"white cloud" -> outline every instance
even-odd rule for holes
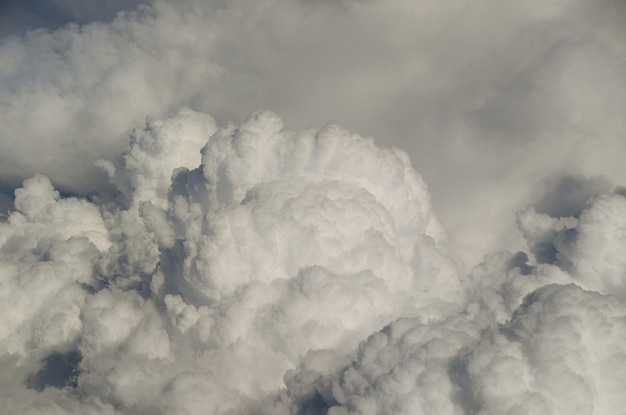
[[[22,268],[8,274],[17,283],[7,287],[5,297],[23,299],[15,315],[25,314],[25,324],[16,319],[8,320],[6,351],[21,354],[28,365],[15,364],[30,381],[22,380],[24,386],[44,390],[66,385],[50,405],[74,387],[77,396],[89,396],[130,413],[166,408],[196,412],[209,406],[218,414],[260,400],[283,386],[283,373],[297,365],[300,357],[312,351],[329,349],[342,361],[363,337],[399,316],[422,314],[438,318],[456,308],[463,291],[455,261],[443,252],[447,237],[431,211],[428,190],[402,150],[378,147],[373,142],[331,124],[319,130],[283,131],[281,118],[270,112],[256,112],[238,127],[230,126],[216,131],[211,117],[185,109],[168,120],[149,120],[146,130],[134,132],[128,148],[112,162],[99,162],[122,192],[122,198],[87,201],[62,197],[43,175],[28,180],[16,192],[15,211],[10,214],[3,246],[8,266]],[[38,320],[41,302],[50,307],[53,321]],[[21,287],[21,271],[34,281],[31,287]],[[11,237],[11,233],[29,232],[26,237]],[[55,276],[44,284],[46,272]],[[231,403],[221,400],[226,396],[234,397]],[[198,387],[189,391],[189,381]]]
[[[0,398],[8,413],[37,413],[30,405],[44,405],[55,412],[55,402],[66,400],[69,407],[81,407],[74,399],[50,392],[41,396],[23,386],[30,383],[37,388],[40,383],[34,373],[42,374],[40,378],[56,385],[64,384],[68,379],[58,377],[54,369],[46,370],[46,358],[55,353],[62,354],[71,353],[83,326],[81,313],[90,288],[96,283],[92,269],[101,252],[109,248],[108,232],[97,207],[81,200],[70,198],[61,198],[44,176],[36,176],[25,181],[24,186],[16,191],[15,211],[11,212],[7,220],[0,223],[1,302],[0,343],[3,371],[8,375],[2,378],[2,394]],[[83,410],[88,414],[90,405],[86,404]],[[58,406],[55,413],[70,413],[62,411]]]
[[[280,112],[290,129],[321,124],[332,118],[352,130],[375,136],[379,142],[404,147],[429,183],[441,216],[455,232],[469,268],[485,251],[504,246],[520,250],[521,240],[512,225],[511,212],[524,206],[547,176],[564,172],[604,176],[617,183],[624,181],[621,158],[625,128],[619,109],[626,95],[622,38],[624,13],[620,1],[604,1],[592,6],[583,1],[529,2],[514,5],[486,0],[468,6],[459,2],[445,6],[425,2],[391,3],[370,2],[254,2],[188,2],[161,1],[121,15],[109,23],[67,27],[55,32],[31,32],[24,37],[5,39],[0,48],[3,165],[0,175],[4,183],[13,186],[35,173],[43,173],[64,190],[90,193],[106,187],[106,181],[91,164],[99,158],[110,158],[123,149],[126,135],[148,115],[159,118],[176,113],[181,106],[212,113],[221,125],[242,119],[249,113],[263,107]],[[49,156],[35,159],[29,155],[35,150]]]
[[[489,0],[476,3],[380,2],[203,2],[155,1],[107,22],[29,32],[0,42],[0,190],[15,190],[15,199],[0,194],[0,401],[7,401],[7,413],[169,414],[466,413],[617,413],[623,404],[619,390],[623,384],[624,195],[610,183],[622,183],[625,124],[619,110],[626,95],[623,36],[624,8],[615,0],[589,5],[581,1],[505,3]],[[430,183],[434,201],[411,161]]]
[[[577,218],[554,218],[530,208],[520,213],[518,223],[539,263],[522,253],[493,252],[465,278],[434,214],[426,187],[401,150],[376,146],[373,142],[331,124],[318,130],[286,131],[279,116],[269,112],[254,112],[242,125],[217,129],[211,117],[187,109],[166,120],[150,120],[146,129],[134,133],[126,150],[112,162],[100,161],[124,197],[89,201],[61,197],[44,176],[30,178],[16,192],[15,209],[3,223],[4,313],[13,317],[3,320],[3,367],[17,376],[1,381],[14,414],[31,405],[48,410],[102,413],[274,413],[394,413],[534,411],[612,413],[623,403],[610,392],[622,385],[621,341],[624,311],[620,300],[604,293],[620,294],[619,221],[624,197],[616,192],[592,196]],[[553,261],[541,261],[540,244],[553,244]],[[572,281],[601,292],[585,292]]]
[[[481,405],[481,413],[536,413],[609,414],[620,410],[624,403],[623,398],[615,389],[624,379],[624,352],[620,345],[625,335],[624,316],[626,311],[622,302],[613,297],[583,290],[573,285],[548,285],[528,296],[509,322],[497,332],[491,333],[473,350],[465,356],[475,398]]]
[[[545,214],[538,214],[531,208],[519,213],[518,222],[529,243],[529,247],[542,262],[555,263],[572,274],[583,287],[604,293],[624,297],[624,278],[626,274],[626,265],[620,253],[626,240],[624,233],[623,217],[626,206],[626,197],[617,193],[601,193],[590,198],[578,219],[573,218],[557,219]]]
[[[624,305],[617,298],[587,291],[571,285],[547,285],[528,295],[506,324],[486,328],[470,307],[469,313],[437,322],[426,323],[418,318],[397,320],[361,343],[351,364],[327,374],[318,372],[320,366],[314,358],[304,360],[298,370],[287,373],[285,391],[265,403],[265,413],[284,413],[373,414],[382,412],[392,414],[415,413],[487,414],[502,413],[528,414],[537,413],[613,414],[623,408],[623,398],[618,391],[624,379],[624,349],[620,346],[626,334]]]

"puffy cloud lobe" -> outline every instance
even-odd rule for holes
[[[195,170],[181,169],[176,173],[169,192],[167,209],[160,209],[148,201],[139,204],[147,229],[156,235],[161,251],[159,274],[152,282],[153,291],[163,297],[171,324],[197,348],[214,350],[226,374],[221,375],[224,385],[256,398],[281,385],[282,374],[310,349],[332,348],[340,354],[348,352],[362,337],[399,315],[427,308],[429,301],[451,301],[461,290],[454,262],[439,252],[438,243],[445,243],[445,235],[431,212],[427,189],[402,151],[376,147],[373,142],[331,125],[319,131],[283,132],[281,119],[267,111],[252,114],[241,126],[219,130],[203,149],[201,166]],[[245,351],[275,363],[271,370],[258,368],[259,376],[242,382],[244,366],[232,366],[232,359]],[[428,258],[431,272],[421,274],[421,255]]]
[[[154,205],[162,207],[167,206],[167,196],[174,170],[186,167],[196,167],[200,161],[200,149],[215,131],[215,123],[211,116],[184,108],[165,120],[149,119],[144,129],[135,129],[131,135],[128,149],[112,161],[101,159],[97,163],[108,175],[119,191],[115,198],[108,197],[96,198],[98,202],[109,207],[104,213],[104,217],[110,230],[110,237],[116,242],[106,254],[106,258],[99,263],[100,271],[103,275],[118,275],[117,283],[147,289],[150,277],[155,271],[159,258],[158,243],[153,234],[145,231],[142,216],[147,220],[157,221],[162,218],[155,212]],[[150,200],[150,205],[142,210],[141,203]],[[118,209],[122,205],[127,209]]]
[[[77,345],[82,357],[78,382],[81,393],[87,396],[96,396],[116,406],[122,405],[132,412],[135,407],[144,408],[154,404],[155,392],[163,389],[167,381],[162,371],[169,371],[172,363],[169,359],[171,351],[170,340],[161,317],[151,300],[146,300],[133,291],[125,292],[115,289],[103,290],[88,298],[80,313],[83,323],[80,340]]]
[[[24,360],[31,362],[54,355],[73,380],[44,381],[51,367],[32,364],[22,370],[49,399],[48,409],[75,395],[78,408],[99,402],[103,411],[114,408],[122,413],[221,412],[249,410],[282,386],[284,373],[298,364],[300,356],[330,349],[333,361],[345,362],[354,347],[368,334],[401,315],[423,314],[438,318],[450,311],[431,304],[452,304],[463,292],[454,262],[440,251],[446,242],[444,232],[431,211],[427,189],[401,150],[377,147],[372,141],[331,125],[318,131],[284,132],[280,118],[269,112],[255,113],[239,127],[230,126],[217,131],[210,116],[185,110],[165,120],[150,120],[145,130],[133,132],[128,149],[112,162],[99,162],[120,190],[121,199],[94,198],[94,203],[61,197],[42,175],[31,179],[16,194],[15,209],[6,225],[15,232],[33,229],[28,239],[7,238],[13,247],[6,261],[20,263],[14,252],[29,253],[24,268],[49,267],[60,250],[66,267],[72,254],[80,270],[64,275],[62,287],[36,283],[51,296],[52,317],[68,308],[64,331],[36,333],[47,341],[34,353],[22,343]],[[33,402],[39,395],[27,389],[23,402]],[[23,307],[32,319],[39,313],[36,308]],[[20,329],[10,326],[7,335]],[[39,274],[25,271],[32,278]]]
[[[87,202],[76,199],[61,199],[48,180],[41,175],[25,181],[23,188],[16,190],[15,210],[5,222],[0,223],[0,256],[2,263],[2,312],[4,316],[0,338],[5,352],[20,355],[32,353],[40,357],[57,347],[62,350],[68,348],[82,326],[78,316],[86,294],[81,284],[89,285],[93,283],[92,268],[101,250],[109,247],[108,233],[97,208]]]
[[[548,284],[568,284],[574,281],[570,274],[557,266],[552,264],[540,264],[534,265],[525,252],[512,253],[505,251],[485,254],[484,260],[473,269],[467,280],[467,295],[466,300],[471,307],[477,307],[477,313],[481,316],[479,321],[483,321],[487,324],[503,324],[510,319],[511,315],[519,306],[527,295],[539,288]]]
[[[545,263],[552,264],[557,262],[557,256],[558,252],[554,244],[555,240],[562,230],[571,229],[576,226],[577,220],[571,217],[561,218],[551,217],[549,214],[537,213],[533,207],[529,207],[517,213],[517,219],[518,227],[522,232],[530,250],[534,255],[538,263]]]
[[[618,194],[603,194],[591,200],[588,208],[583,211],[574,234],[565,236],[559,241],[558,248],[563,255],[563,263],[572,264],[574,274],[585,287],[605,293],[611,293],[623,298],[625,294],[626,262],[620,253],[626,243],[625,223],[626,213],[626,197]]]
[[[498,331],[494,331],[463,357],[472,383],[472,390],[481,414],[504,413],[528,414],[533,413],[559,414],[563,413],[582,414],[607,414],[619,412],[624,404],[624,397],[616,390],[625,379],[626,373],[625,351],[622,346],[626,332],[624,304],[616,298],[586,291],[572,284],[568,285],[548,285],[529,295],[510,321]]]
[[[577,286],[548,284],[528,295],[506,324],[495,325],[482,317],[477,307],[469,306],[468,312],[440,321],[426,323],[418,318],[397,320],[362,342],[352,363],[337,371],[327,364],[320,364],[318,356],[308,354],[297,369],[285,375],[286,389],[266,402],[264,413],[343,414],[413,413],[494,414],[505,413],[524,414],[539,413],[610,414],[620,411],[624,404],[620,389],[626,375],[626,354],[622,346],[626,332],[626,309],[623,303],[614,297],[584,290]],[[326,356],[326,363],[333,360]]]
[[[16,374],[15,379],[0,377],[10,413],[156,413],[272,414],[477,413],[614,413],[623,404],[615,391],[623,382],[624,309],[619,299],[602,294],[614,289],[620,277],[620,262],[611,249],[619,245],[623,196],[617,193],[593,196],[577,218],[555,218],[529,208],[518,215],[518,224],[536,256],[541,242],[555,246],[554,260],[532,262],[524,252],[488,254],[467,278],[461,278],[441,225],[432,213],[427,188],[400,149],[377,147],[372,141],[331,125],[317,131],[286,132],[279,117],[271,112],[255,112],[242,125],[217,129],[211,116],[184,109],[166,120],[149,120],[146,129],[134,132],[128,149],[112,162],[99,162],[122,192],[119,198],[85,200],[62,198],[43,175],[28,180],[16,192],[15,209],[1,225],[4,312],[16,318],[3,321],[1,366]],[[602,292],[589,292],[569,284],[573,281]]]
[[[263,250],[246,248],[255,239],[235,241],[237,229],[251,226],[261,238],[259,244],[276,251],[264,256],[269,260],[273,258],[282,264],[296,260],[285,271],[292,276],[300,266],[317,263],[315,257],[335,273],[354,269],[376,269],[377,265],[370,262],[380,260],[383,267],[395,261],[396,271],[384,279],[401,278],[410,271],[401,269],[403,263],[409,263],[414,254],[416,236],[429,232],[435,241],[444,242],[445,236],[430,211],[429,197],[424,184],[411,167],[405,154],[397,150],[377,148],[371,140],[352,135],[334,126],[328,126],[318,132],[306,131],[297,133],[281,132],[281,122],[274,114],[257,112],[236,130],[224,130],[212,138],[203,151],[202,173],[207,182],[205,195],[199,192],[188,194],[195,172],[181,174],[181,183],[172,187],[173,201],[171,211],[180,222],[186,221],[194,201],[206,198],[207,221],[216,234],[214,244],[228,244],[230,248],[256,255]],[[361,243],[376,245],[390,256],[390,261],[385,260],[383,255],[366,255],[370,250]],[[256,266],[259,270],[269,269],[279,272],[284,266]],[[338,260],[348,262],[346,255],[349,251],[356,262],[343,265]],[[185,235],[184,240],[189,244],[200,235]],[[250,261],[235,261],[235,264],[246,264]],[[254,275],[263,280],[274,278]],[[369,223],[365,230],[359,223]],[[221,258],[216,258],[212,263],[219,264]]]
[[[561,232],[575,232],[569,245],[558,245],[557,262],[533,265],[525,253],[500,252],[487,255],[482,263],[474,269],[468,281],[466,312],[442,320],[400,319],[361,343],[352,362],[338,371],[330,355],[324,358],[314,355],[306,356],[295,371],[288,372],[285,378],[286,389],[266,402],[267,413],[351,413],[364,414],[387,413],[473,413],[486,414],[509,413],[576,413],[613,414],[624,406],[619,390],[626,374],[625,352],[621,345],[626,334],[626,309],[617,291],[601,277],[607,268],[615,272],[620,268],[612,263],[606,264],[605,248],[621,246],[611,235],[619,234],[620,226],[614,226],[621,216],[622,194],[611,193],[591,197],[579,218],[553,218],[529,208],[519,214],[518,222],[531,246],[547,239],[559,241]],[[584,264],[595,260],[584,275],[571,264]],[[572,281],[608,294],[585,290]],[[607,241],[606,245],[596,242],[599,237]]]
[[[532,207],[518,213],[518,223],[528,242],[530,250],[536,255],[539,262],[553,263],[570,273],[583,287],[605,293],[624,296],[624,277],[626,270],[621,252],[625,242],[624,227],[624,219],[626,211],[626,198],[618,193],[602,193],[589,199],[579,218],[554,218],[546,214],[536,213]]]
[[[135,129],[130,137],[129,149],[123,153],[113,162],[104,159],[98,160],[97,164],[107,173],[118,190],[122,192],[127,202],[136,208],[140,201],[150,201],[156,204],[166,196],[171,183],[172,174],[175,169],[196,167],[200,161],[200,149],[216,130],[215,122],[211,116],[184,108],[176,114],[171,116],[165,120],[148,119],[144,129]]]
[[[93,270],[101,252],[109,248],[108,231],[97,207],[83,200],[61,197],[44,176],[36,176],[25,181],[24,186],[16,191],[15,204],[16,210],[10,213],[6,221],[0,222],[0,308],[3,318],[0,323],[0,357],[3,373],[0,400],[6,413],[49,413],[68,414],[76,411],[95,414],[107,413],[107,407],[94,398],[86,398],[82,404],[59,390],[38,392],[24,387],[29,384],[36,390],[52,384],[57,385],[71,381],[65,378],[76,362],[53,362],[75,352],[77,342],[83,328],[81,312],[91,289],[96,283]]]
[[[393,414],[413,413],[418,414],[440,413],[463,414],[469,407],[464,395],[463,386],[452,376],[455,368],[452,362],[461,347],[473,341],[478,335],[479,326],[472,324],[466,315],[459,315],[439,322],[425,322],[418,318],[404,318],[391,323],[382,330],[373,334],[359,346],[355,360],[337,374],[323,375],[317,371],[314,358],[311,365],[306,358],[298,369],[287,374],[285,379],[287,388],[283,395],[277,397],[273,403],[276,407],[266,413],[280,412],[286,401],[290,403],[289,413],[368,414],[388,413]]]

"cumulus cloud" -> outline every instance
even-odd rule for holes
[[[445,243],[445,236],[432,213],[426,188],[403,152],[375,147],[371,139],[364,139],[332,125],[317,131],[283,132],[281,119],[269,112],[253,113],[241,126],[223,129],[214,134],[203,150],[200,169],[175,171],[167,207],[162,210],[145,201],[139,209],[148,230],[156,234],[161,252],[161,285],[153,280],[153,286],[166,305],[170,320],[181,333],[187,333],[200,348],[218,348],[225,385],[255,398],[281,387],[284,372],[297,363],[299,357],[312,349],[331,349],[341,355],[355,346],[358,340],[396,316],[416,313],[433,301],[450,302],[460,294],[460,281],[454,262],[438,251],[437,243]],[[231,353],[256,356],[273,363],[271,369],[256,363],[233,366]],[[260,375],[242,383],[243,372],[252,366]],[[428,252],[429,273],[420,271],[427,264],[418,255]]]
[[[624,351],[618,347],[625,335],[624,316],[626,311],[623,302],[617,298],[583,290],[575,285],[565,285],[547,285],[529,295],[507,324],[501,327],[499,331],[489,333],[475,348],[463,355],[475,399],[481,409],[480,413],[544,413],[548,414],[573,413],[614,413],[624,406],[622,394],[616,392],[615,387],[624,380]]]
[[[518,250],[524,246],[511,220],[512,212],[525,206],[547,176],[569,174],[602,175],[619,184],[625,127],[619,109],[626,95],[623,42],[624,8],[619,0],[607,0],[592,6],[583,1],[533,2],[511,5],[489,0],[470,5],[456,4],[445,7],[425,2],[289,2],[266,0],[251,6],[246,2],[154,1],[117,15],[96,9],[94,2],[48,1],[71,14],[88,16],[55,31],[36,30],[17,37],[4,38],[0,47],[0,105],[3,125],[0,181],[10,188],[18,187],[22,180],[36,173],[46,174],[64,192],[90,194],[107,188],[108,181],[92,163],[99,158],[110,159],[123,150],[128,132],[142,123],[146,116],[165,118],[183,106],[215,115],[219,125],[242,121],[248,113],[264,107],[281,113],[288,127],[298,129],[335,120],[354,131],[373,136],[381,142],[405,148],[429,184],[441,217],[456,231],[468,270],[487,251],[501,246]],[[29,155],[35,150],[49,155],[36,161]],[[120,2],[107,2],[111,11]],[[70,159],[74,170],[63,168]]]
[[[30,31],[0,40],[0,265],[0,401],[8,414],[180,414],[572,413],[615,414],[625,404],[619,391],[624,382],[624,219],[626,211],[622,172],[624,122],[618,110],[625,97],[623,32],[624,10],[619,1],[604,1],[592,7],[581,1],[454,4],[356,2],[185,2],[154,1],[113,16],[114,2],[98,11],[93,1],[71,10],[71,2],[52,2],[82,24]]]
[[[353,362],[335,374],[322,376],[315,365],[309,363],[309,356],[299,369],[286,375],[287,391],[273,402],[275,406],[266,413],[294,413],[363,414],[386,413],[392,414],[411,413],[419,414],[440,413],[462,414],[471,409],[471,402],[467,402],[462,388],[451,375],[457,368],[451,363],[461,347],[471,341],[477,330],[464,316],[457,316],[443,322],[427,323],[418,318],[397,320],[369,337],[359,347]]]
[[[325,374],[314,356],[307,356],[298,369],[286,374],[286,390],[266,403],[264,413],[393,414],[417,413],[486,414],[506,413],[525,414],[537,413],[556,414],[566,413],[607,414],[618,412],[624,404],[620,386],[624,379],[624,350],[620,345],[626,334],[624,321],[626,310],[622,301],[614,297],[584,290],[572,284],[562,285],[548,284],[527,295],[506,324],[489,327],[472,306],[467,312],[442,321],[425,323],[418,318],[396,320],[361,343],[352,362],[338,371]]]
[[[30,406],[39,402],[54,412],[57,401],[56,394],[43,391],[48,386],[66,386],[75,382],[77,358],[75,344],[81,332],[81,313],[91,287],[95,282],[93,267],[101,253],[109,248],[108,232],[97,207],[83,200],[61,197],[44,176],[36,176],[25,181],[24,186],[15,192],[15,209],[6,220],[0,223],[0,242],[2,317],[0,332],[3,371],[1,400],[8,413],[37,413]],[[81,406],[68,397],[57,397],[68,402],[68,408]],[[59,408],[56,413],[71,413],[63,411]],[[26,384],[34,390],[26,389]]]
[[[60,389],[49,405],[74,393],[81,400],[87,397],[127,413],[163,410],[197,412],[208,407],[216,413],[245,408],[242,403],[258,401],[283,386],[283,375],[308,353],[329,350],[335,360],[345,360],[360,339],[399,316],[428,315],[435,319],[457,307],[463,291],[456,263],[444,250],[448,238],[431,210],[429,193],[403,151],[375,146],[374,142],[331,124],[319,130],[285,131],[279,116],[268,112],[253,113],[243,124],[216,130],[212,117],[185,109],[167,120],[150,120],[144,129],[134,131],[127,150],[111,161],[98,162],[121,192],[114,198],[89,201],[62,197],[43,175],[28,180],[16,191],[15,210],[8,217],[3,247],[9,266],[18,268],[8,274],[7,300],[18,290],[22,303],[6,303],[16,318],[7,320],[5,347],[9,356],[21,356],[30,366],[17,360],[14,370],[24,371],[23,387],[40,391]],[[35,304],[47,304],[53,311],[50,323],[37,319],[41,311]],[[26,274],[34,287],[20,287]]]
[[[265,111],[254,113],[241,125],[216,128],[212,117],[186,109],[165,120],[153,119],[133,133],[127,149],[111,161],[98,162],[121,192],[114,198],[90,201],[60,196],[45,176],[29,178],[15,194],[15,208],[3,223],[4,303],[2,366],[16,376],[2,379],[10,413],[45,411],[99,413],[310,413],[462,413],[534,412],[613,413],[622,403],[614,393],[621,383],[624,326],[620,287],[622,263],[611,252],[619,247],[619,231],[602,246],[596,238],[617,227],[624,195],[610,192],[592,196],[577,218],[552,217],[530,208],[519,213],[519,224],[536,259],[524,253],[494,252],[465,277],[449,249],[447,236],[432,211],[428,191],[406,155],[330,124],[318,130],[287,131],[278,115]],[[555,248],[554,261],[541,261],[536,245],[551,242]]]
[[[52,187],[48,179],[42,176],[37,176],[26,181],[23,188],[16,190],[16,209],[2,225],[2,240],[3,306],[2,335],[4,350],[11,354],[22,355],[28,352],[44,353],[54,347],[68,347],[64,343],[76,335],[80,325],[79,312],[85,296],[82,285],[90,284],[93,278],[91,267],[101,251],[107,249],[110,244],[107,237],[107,231],[97,208],[83,201],[72,199],[59,199],[59,194]]]
[[[618,193],[601,193],[590,198],[578,218],[555,218],[546,214],[537,213],[532,207],[518,213],[518,221],[520,228],[527,238],[530,250],[534,252],[539,262],[556,264],[568,271],[586,288],[623,297],[624,293],[624,279],[626,265],[619,253],[625,241],[622,223],[626,206],[626,198]]]

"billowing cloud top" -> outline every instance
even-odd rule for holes
[[[533,253],[552,249],[552,260],[530,265],[527,254],[494,253],[465,278],[449,249],[447,237],[431,210],[428,191],[403,151],[375,146],[374,142],[331,124],[318,130],[286,131],[278,115],[257,111],[240,125],[217,129],[210,116],[185,109],[166,120],[153,120],[132,135],[128,148],[113,160],[99,162],[119,189],[117,198],[89,201],[60,196],[44,175],[28,179],[16,192],[15,209],[2,224],[2,328],[3,370],[13,376],[2,378],[2,397],[10,413],[217,413],[319,414],[422,413],[614,413],[625,404],[617,391],[624,381],[625,310],[620,289],[626,268],[615,252],[623,248],[623,230],[618,225],[626,198],[617,192],[593,196],[577,218],[557,219],[530,209],[519,214],[519,223]]]

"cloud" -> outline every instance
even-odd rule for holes
[[[90,201],[61,197],[44,176],[36,176],[16,190],[15,211],[10,213],[2,246],[9,268],[8,281],[16,281],[6,289],[7,306],[16,317],[7,321],[5,347],[10,355],[22,356],[12,370],[23,370],[22,387],[41,392],[58,389],[50,404],[69,396],[90,397],[126,413],[164,411],[242,410],[282,387],[284,372],[296,366],[302,354],[331,349],[337,360],[345,360],[360,340],[392,319],[405,315],[430,314],[434,319],[449,312],[464,293],[456,262],[444,250],[448,238],[431,210],[428,190],[402,150],[376,147],[372,139],[360,137],[332,124],[317,130],[287,131],[277,115],[265,111],[254,113],[240,125],[216,129],[212,117],[186,109],[165,120],[149,120],[144,130],[135,130],[127,149],[112,161],[98,162],[121,192],[117,197]],[[50,306],[51,321],[37,319],[41,311],[34,303]],[[32,287],[23,287],[23,272],[32,280]]]
[[[69,339],[73,338],[80,328],[79,312],[86,294],[81,286],[91,284],[93,279],[91,268],[101,250],[107,249],[110,244],[107,237],[107,231],[96,207],[75,199],[61,199],[45,177],[37,176],[26,181],[23,188],[16,190],[16,211],[12,212],[7,221],[2,223],[3,301],[2,340],[4,352],[17,355],[32,354],[38,355],[55,347],[65,348]]]
[[[358,1],[330,2],[184,2],[155,1],[110,18],[89,1],[73,12],[82,24],[6,37],[0,42],[0,216],[0,397],[10,413],[164,414],[531,413],[616,413],[623,405],[619,391],[623,383],[623,188],[610,189],[622,181],[624,122],[619,110],[626,94],[622,38],[624,12],[620,2],[606,0],[591,8],[583,2],[505,4],[484,0],[472,5]],[[54,3],[69,11],[71,2]]]
[[[94,21],[109,22],[121,11],[127,11],[135,9],[141,2],[137,0],[111,0],[106,2],[63,0],[28,0],[24,1],[6,0],[0,6],[0,38],[21,35],[28,30],[43,28],[55,30],[69,23],[75,23],[86,24]]]
[[[578,217],[585,206],[586,202],[593,196],[610,191],[612,186],[607,180],[601,177],[588,178],[569,175],[567,175],[552,181],[549,191],[534,205],[538,213],[544,213],[554,217]]]
[[[431,413],[560,412],[613,413],[622,404],[613,391],[623,382],[620,342],[624,331],[620,284],[619,222],[624,197],[617,192],[592,195],[578,217],[557,218],[528,209],[519,213],[518,223],[536,258],[504,251],[490,254],[468,276],[464,276],[443,229],[432,211],[426,186],[401,150],[376,146],[374,142],[332,124],[317,130],[288,131],[276,114],[265,111],[253,113],[240,125],[217,128],[209,115],[185,109],[165,120],[150,119],[143,130],[135,130],[125,151],[112,160],[98,162],[119,189],[118,196],[90,201],[61,196],[45,176],[34,176],[15,192],[15,208],[3,224],[4,313],[2,366],[17,376],[1,379],[13,414],[31,407],[62,413],[240,413]],[[541,261],[541,242],[554,245],[553,261]]]
[[[469,377],[473,380],[474,397],[480,404],[482,413],[586,413],[613,413],[624,405],[619,394],[615,394],[614,389],[623,379],[623,361],[624,351],[616,348],[624,334],[623,316],[625,312],[623,302],[613,297],[583,290],[574,285],[548,285],[527,296],[522,306],[513,314],[511,321],[496,332],[490,333],[478,346],[463,357],[467,365]]]
[[[97,207],[85,201],[72,198],[61,198],[44,176],[36,176],[25,181],[24,186],[16,191],[15,208],[1,224],[0,255],[2,284],[0,291],[3,317],[0,324],[0,339],[3,371],[8,375],[2,378],[2,400],[8,413],[37,413],[30,405],[45,406],[55,413],[68,413],[55,406],[55,402],[67,401],[67,406],[59,403],[62,407],[78,409],[81,405],[72,398],[48,392],[34,393],[48,386],[61,386],[73,382],[77,354],[74,346],[82,329],[81,312],[91,287],[95,282],[93,267],[101,252],[109,248],[108,232]],[[85,404],[85,413],[107,413],[94,410]]]
[[[159,199],[164,199],[171,184],[172,173],[175,169],[184,168],[194,168],[200,163],[201,155],[199,149],[204,145],[217,129],[214,120],[211,116],[183,108],[176,114],[165,120],[148,119],[144,129],[134,129],[130,137],[130,143],[127,150],[113,160],[100,159],[95,162],[96,166],[101,168],[109,176],[110,180],[121,194],[123,203],[132,205],[136,208],[141,201],[150,201],[156,204]]]
[[[207,51],[197,51],[195,46],[187,44],[186,36],[201,37],[192,26],[185,26],[182,17],[165,4],[159,9],[142,9],[119,17],[109,24],[92,23],[83,27],[69,25],[51,33],[42,30],[30,32],[21,38],[7,38],[0,47],[3,96],[1,104],[6,124],[1,140],[5,149],[3,158],[2,181],[11,184],[37,172],[51,176],[57,185],[74,192],[92,193],[106,182],[92,163],[101,157],[110,158],[123,149],[127,133],[149,114],[164,115],[191,99],[195,91],[216,80],[219,67],[207,61]],[[162,32],[160,28],[149,26],[162,18],[163,24],[176,26],[177,36],[171,36],[171,31]],[[51,156],[46,159],[34,160],[27,155],[34,150]],[[212,49],[208,36],[203,49]],[[74,168],[70,171],[64,166],[71,160]]]
[[[32,31],[21,37],[5,38],[0,47],[1,108],[3,129],[0,138],[3,148],[1,181],[12,189],[32,174],[44,173],[64,192],[89,194],[107,189],[108,181],[92,163],[101,158],[110,159],[123,150],[127,134],[147,117],[166,118],[184,106],[214,115],[219,125],[242,121],[247,114],[264,107],[279,112],[291,130],[335,120],[354,131],[376,137],[377,142],[404,148],[429,184],[440,215],[455,232],[469,270],[483,253],[501,246],[520,250],[524,245],[511,220],[511,212],[524,207],[547,176],[569,174],[606,177],[612,182],[620,183],[624,125],[618,110],[626,95],[622,39],[624,13],[620,1],[606,1],[592,7],[578,0],[554,3],[531,2],[516,6],[485,0],[471,6],[456,4],[446,8],[426,3],[334,2],[287,2],[266,0],[252,7],[246,2],[188,2],[153,2],[123,13],[109,22],[67,26],[53,32]],[[99,18],[91,2],[72,5],[56,2],[59,7]],[[44,159],[29,156],[34,150],[49,155]],[[73,169],[64,168],[70,159]]]
[[[465,414],[463,406],[469,403],[459,401],[463,399],[461,390],[452,380],[450,363],[461,347],[472,340],[478,327],[473,327],[464,317],[458,316],[442,322],[426,323],[417,318],[397,320],[371,336],[359,346],[355,360],[336,374],[323,376],[305,361],[299,371],[286,375],[287,393],[274,401],[282,403],[287,399],[292,400],[288,413],[370,414],[383,412],[392,414],[407,413],[423,414],[444,412],[454,414]],[[281,413],[272,409],[266,413]]]
[[[526,253],[501,252],[490,254],[471,272],[464,310],[426,320],[422,317],[400,318],[361,342],[353,354],[352,361],[341,366],[333,362],[333,356],[312,354],[303,357],[297,369],[285,375],[286,388],[264,402],[265,413],[358,413],[494,413],[615,413],[623,404],[615,390],[623,382],[624,352],[619,345],[626,329],[623,319],[626,311],[615,277],[622,274],[620,264],[609,260],[603,249],[609,246],[618,250],[619,244],[613,237],[623,195],[609,193],[591,197],[578,220],[553,218],[530,209],[521,213],[519,223],[528,239],[542,232],[530,230],[539,228],[552,235],[559,250],[555,262],[532,265]],[[582,247],[568,250],[558,244],[562,232],[574,233],[567,247]],[[598,243],[597,237],[607,240],[606,245]],[[589,292],[573,282],[595,290]]]
[[[621,301],[613,297],[583,290],[573,284],[565,285],[546,285],[528,295],[506,324],[486,328],[471,307],[467,312],[442,321],[425,323],[418,318],[396,320],[361,343],[352,362],[338,371],[324,374],[315,356],[307,356],[296,371],[287,372],[285,390],[266,403],[265,413],[286,413],[371,414],[384,412],[392,414],[444,412],[454,414],[529,413],[613,413],[623,406],[621,395],[617,393],[624,378],[624,350],[618,346],[626,333],[623,318],[626,311]]]
[[[310,349],[332,349],[341,355],[354,346],[359,339],[395,316],[424,309],[429,301],[450,301],[460,288],[454,264],[437,250],[437,241],[446,242],[430,210],[428,194],[418,175],[411,169],[406,155],[397,150],[377,148],[370,139],[364,139],[332,125],[317,131],[283,132],[281,119],[269,112],[253,113],[241,126],[219,130],[203,149],[201,169],[176,171],[166,209],[159,211],[147,202],[139,208],[148,229],[154,231],[161,249],[163,287],[155,287],[164,298],[170,318],[180,332],[193,336],[199,347],[215,347],[227,374],[223,376],[224,384],[257,399],[281,385],[283,373]],[[274,364],[271,371],[254,363],[232,367],[231,353],[261,355]],[[422,249],[430,255],[429,264],[439,264],[441,272],[420,273]],[[261,376],[241,383],[241,370],[252,365]]]
[[[538,262],[555,264],[571,273],[584,288],[624,297],[623,279],[625,274],[625,265],[618,253],[624,241],[621,223],[625,206],[624,196],[618,193],[602,193],[589,198],[579,218],[555,218],[548,215],[537,213],[532,207],[518,213],[518,223],[528,242],[529,248],[536,255]]]

